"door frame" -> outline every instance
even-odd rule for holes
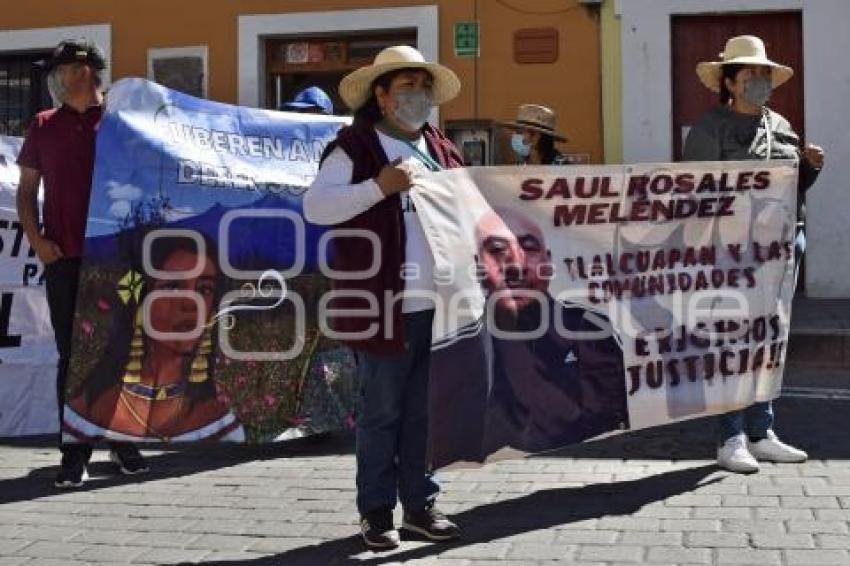
[[[672,87],[671,16],[678,15],[754,13],[799,10],[804,12],[804,60],[809,60],[806,40],[804,0],[653,0],[649,2],[638,0],[617,0],[621,21],[623,106],[623,154],[625,162],[664,162],[673,158],[672,126]],[[804,88],[804,100],[808,99],[808,89]]]
[[[821,298],[850,298],[850,262],[835,260],[846,256],[846,243],[850,238],[850,228],[845,213],[850,209],[850,191],[846,191],[846,179],[850,177],[850,163],[841,157],[850,154],[850,115],[847,111],[847,102],[850,98],[850,82],[836,79],[850,75],[850,35],[845,30],[850,12],[850,2],[843,0],[690,0],[615,0],[620,23],[622,54],[622,128],[623,158],[625,162],[666,162],[672,154],[672,118],[670,40],[670,16],[674,14],[726,14],[799,10],[803,12],[804,116],[807,139],[826,148],[828,162],[813,189],[807,195],[807,211],[810,221],[807,230],[807,270],[805,275],[807,296]]]
[[[409,7],[306,12],[239,16],[237,21],[238,33],[237,77],[238,83],[238,105],[262,108],[265,104],[265,90],[263,86],[265,62],[263,41],[266,37],[281,36],[294,36],[333,32],[365,32],[407,28],[415,28],[417,32],[417,47],[426,60],[439,62],[439,11],[437,5]]]
[[[737,32],[758,35],[765,41],[770,58],[790,66],[795,70],[793,80],[772,95],[769,106],[789,120],[795,132],[805,140],[805,95],[804,91],[805,69],[803,65],[803,31],[802,12],[797,10],[739,14],[676,14],[671,17],[671,159],[680,161],[684,146],[684,133],[681,127],[686,124],[692,127],[702,114],[719,101],[718,94],[709,91],[698,78],[694,68],[698,61],[719,60],[718,51],[722,50],[725,40],[736,32],[729,28],[734,28]],[[681,41],[685,52],[698,44],[701,57],[692,60],[680,59],[676,44],[677,39]],[[799,40],[799,44],[791,45],[789,37]],[[712,37],[710,41],[698,34],[707,33]],[[677,116],[677,111],[688,114],[687,119],[682,115]],[[676,71],[683,73],[677,78]],[[677,21],[681,27],[676,30]],[[690,35],[682,31],[695,33]]]

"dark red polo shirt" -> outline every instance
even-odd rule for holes
[[[95,153],[95,138],[102,114],[102,106],[93,106],[81,114],[65,104],[61,108],[48,110],[40,113],[33,119],[17,161],[20,166],[36,169],[41,173],[44,186],[43,220],[45,237],[57,243],[65,257],[81,257],[87,220]]]

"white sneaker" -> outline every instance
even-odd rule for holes
[[[760,461],[767,461],[777,463],[798,463],[805,462],[808,457],[807,453],[794,447],[788,445],[780,441],[775,433],[771,430],[768,430],[766,438],[753,443],[748,441],[748,447],[751,454]]]
[[[759,471],[759,464],[747,448],[746,438],[744,434],[739,434],[728,439],[723,445],[718,448],[717,455],[717,465],[729,471],[737,473],[754,473]]]

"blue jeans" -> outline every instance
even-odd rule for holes
[[[756,403],[745,409],[721,415],[718,420],[718,436],[721,444],[730,438],[744,432],[753,439],[761,439],[766,437],[767,431],[773,429],[774,417],[772,403],[769,401]],[[796,288],[799,273],[800,261],[806,247],[806,239],[803,231],[798,229],[795,240],[795,262],[794,279]]]
[[[439,486],[429,468],[427,457],[428,388],[431,330],[434,310],[404,314],[407,349],[404,353],[391,356],[375,356],[357,351],[360,391],[356,431],[357,485],[357,507],[361,515],[378,510],[392,510],[399,498],[404,509],[413,512],[420,511],[433,503],[439,491]]]
[[[767,431],[772,429],[774,421],[774,415],[771,401],[755,403],[743,410],[727,413],[720,416],[718,420],[718,434],[721,445],[730,438],[744,432],[752,439],[765,439]]]

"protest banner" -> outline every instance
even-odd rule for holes
[[[455,462],[479,462],[512,454],[544,451],[621,430],[633,430],[737,409],[776,397],[780,389],[795,275],[794,250],[797,172],[791,162],[713,162],[611,166],[480,168],[442,172],[422,178],[412,195],[436,260],[437,300],[431,368],[430,457],[437,468]]]
[[[43,280],[44,269],[31,248],[18,218],[16,200],[20,171],[15,162],[21,148],[22,138],[0,136],[0,437],[22,436],[58,432],[58,416],[56,404],[56,365],[58,357],[53,338]]]
[[[622,430],[633,430],[731,410],[777,396],[780,387],[794,281],[796,170],[789,161],[611,166],[477,168],[418,174],[411,196],[435,259],[436,310],[430,384],[430,453],[434,467],[547,450]],[[67,439],[270,441],[353,425],[357,386],[353,353],[333,341],[330,241],[343,233],[304,221],[301,200],[315,175],[321,154],[344,120],[243,108],[195,99],[134,78],[113,85],[100,131],[78,306],[64,431]],[[384,245],[362,234],[369,246]]]
[[[301,199],[315,175],[323,149],[347,119],[245,108],[197,99],[140,79],[125,79],[112,85],[98,134],[95,169],[75,322],[63,436],[68,442],[97,440],[166,441],[226,440],[262,442],[348,427],[352,424],[355,387],[353,354],[318,333],[314,306],[328,282],[316,269],[321,228],[303,221]]]

